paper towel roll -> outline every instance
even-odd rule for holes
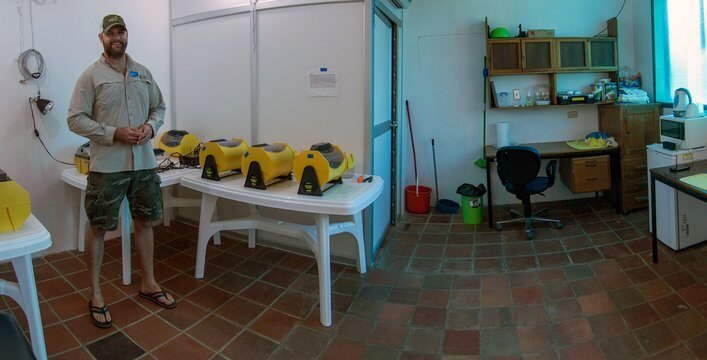
[[[508,122],[497,122],[496,125],[496,147],[498,148],[510,145],[508,133],[509,131],[509,126]]]

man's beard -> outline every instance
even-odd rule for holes
[[[127,45],[126,42],[119,41],[119,43],[123,45],[118,49],[113,48],[112,43],[111,43],[106,46],[104,46],[104,49],[107,55],[112,58],[118,58],[122,57],[125,53]]]

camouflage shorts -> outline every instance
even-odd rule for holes
[[[130,205],[131,217],[153,221],[162,219],[163,203],[160,185],[161,181],[156,169],[128,171],[113,173],[105,173],[89,172],[85,200],[85,210],[91,225],[100,229],[110,231],[114,230],[118,227],[120,207],[123,200],[126,195]]]

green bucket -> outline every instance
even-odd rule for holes
[[[463,222],[466,224],[480,224],[483,220],[483,197],[478,197],[462,196],[462,212]]]

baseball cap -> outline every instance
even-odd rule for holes
[[[108,32],[111,28],[117,25],[121,26],[127,30],[127,28],[123,19],[121,16],[114,14],[109,14],[104,17],[102,23],[102,32],[104,33]]]

